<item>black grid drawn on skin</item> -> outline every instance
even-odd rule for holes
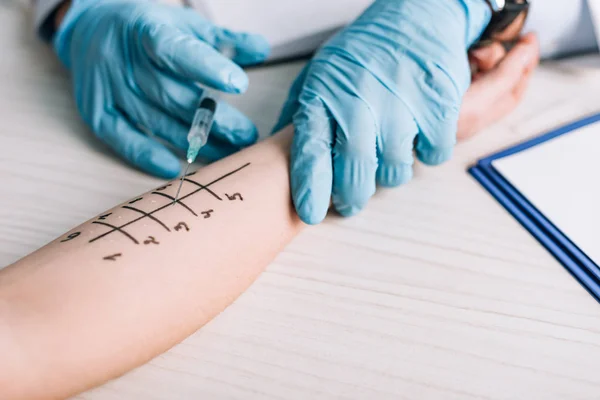
[[[91,243],[117,231],[120,232],[129,238],[137,244],[140,244],[135,238],[122,229],[145,218],[150,218],[160,223],[163,227],[167,226],[157,218],[152,215],[172,205],[172,203],[169,203],[147,213],[140,210],[144,214],[120,226],[116,226],[98,221],[91,222],[111,227],[112,229],[88,241]],[[212,193],[208,188],[212,185],[232,175],[249,166],[251,163],[248,162],[240,167],[228,173],[227,173],[205,185],[200,184],[194,181],[190,181],[198,186],[198,188],[186,195],[179,198],[176,202],[184,207],[194,215],[198,215],[190,208],[182,203],[182,201],[204,190],[208,192]],[[176,200],[172,197],[163,193],[154,191],[152,194],[154,194],[169,198],[171,200]],[[123,206],[123,208],[132,208],[127,206]],[[221,199],[213,193],[214,196]],[[189,181],[186,177],[185,181]]]
[[[159,192],[154,191],[150,193],[153,194],[168,198],[170,200],[174,203],[176,203],[182,206],[183,207],[195,216],[197,216],[197,215],[191,208],[181,201],[184,198],[177,199],[176,201],[175,197],[169,195],[161,192]]]
[[[121,208],[127,209],[138,212],[139,213],[147,217],[156,222],[160,225],[166,230],[170,232],[170,229],[161,221],[152,215],[144,211],[134,207],[128,206],[124,206]]]
[[[98,224],[106,226],[112,228],[112,231],[109,232],[112,232],[117,231],[121,233],[130,239],[136,244],[140,243],[132,236],[120,227],[115,226],[104,222],[98,221],[94,221],[91,223],[96,224]],[[91,239],[90,242],[92,241]]]
[[[220,201],[222,201],[222,198],[215,193],[206,186],[201,184],[200,183],[195,181],[188,178],[184,178],[184,181],[186,181],[195,185],[202,189],[207,191],[209,193],[214,197]]]

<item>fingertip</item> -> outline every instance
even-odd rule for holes
[[[236,140],[231,142],[232,144],[243,147],[246,147],[256,143],[258,141],[259,135],[258,130],[254,124],[250,123],[250,125],[245,129],[239,132],[236,136]]]
[[[331,181],[327,182],[319,178],[325,176],[330,175],[325,171],[321,174],[313,175],[317,167],[313,165],[308,166],[304,164],[304,160],[295,157],[292,161],[291,174],[291,188],[293,201],[298,214],[302,221],[310,225],[318,224],[324,220],[329,206],[329,201],[331,194]]]
[[[259,135],[258,130],[255,125],[251,120],[238,110],[225,102],[219,102],[213,127],[211,131],[219,139],[238,147],[245,147],[254,143],[258,140]]]
[[[326,216],[331,196],[331,169],[330,162],[323,157],[314,158],[312,154],[301,151],[299,152],[292,150],[291,173],[291,177],[290,181],[293,201],[298,214],[303,222],[312,225],[322,222]]]
[[[409,182],[413,176],[413,168],[411,164],[405,164],[404,163],[400,164],[390,165],[386,164],[380,165],[377,171],[377,181],[379,185],[386,187],[396,187]]]
[[[226,46],[235,48],[235,53],[233,56],[233,61],[241,65],[249,65],[259,63],[265,60],[270,53],[270,45],[264,36],[258,34],[242,33],[233,32],[226,29],[221,29],[219,36],[219,46],[222,47]]]
[[[244,34],[237,45],[237,52],[234,61],[242,65],[250,65],[264,62],[268,57],[271,51],[271,48],[267,40],[262,35],[254,34]]]
[[[414,147],[419,160],[425,164],[430,165],[438,165],[447,161],[452,157],[454,147],[457,141],[457,134],[460,111],[459,108],[449,107],[442,110],[441,118],[436,121],[436,124],[429,126],[426,130],[422,128],[417,136],[416,143]]]
[[[337,211],[343,216],[351,216],[356,214],[363,209],[374,194],[376,190],[375,180],[376,176],[376,164],[364,159],[354,159],[346,154],[343,158],[339,157],[334,163],[334,182],[332,196],[333,203]]]
[[[350,205],[343,202],[337,199],[336,196],[333,196],[333,203],[336,210],[341,216],[346,217],[350,217],[355,215],[359,213],[364,207],[364,205]]]
[[[213,46],[193,35],[178,30],[168,25],[161,25],[152,30],[144,31],[146,35],[142,38],[147,53],[152,60],[159,66],[180,79],[197,81],[219,90],[235,93],[242,93],[248,88],[248,77],[240,66],[216,50]]]
[[[441,164],[451,159],[453,152],[453,147],[444,147],[433,148],[420,145],[420,140],[416,148],[417,152],[417,156],[421,162],[427,165],[436,166]]]
[[[227,91],[234,93],[244,93],[247,89],[249,85],[249,81],[246,73],[240,68],[236,66],[236,68],[233,68],[229,73],[227,81]]]
[[[294,196],[293,199],[295,207],[300,218],[303,222],[309,225],[316,225],[321,223],[325,219],[327,212],[327,207],[314,207],[314,202],[309,199],[305,198],[301,196]]]

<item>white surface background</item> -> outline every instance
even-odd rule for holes
[[[522,152],[494,161],[493,166],[547,218],[590,258],[600,266],[600,159],[597,154],[600,147],[600,123],[594,123],[576,131],[558,137]]]
[[[563,268],[464,171],[475,159],[600,108],[600,70],[585,65],[600,66],[599,58],[547,65],[538,71],[524,104],[511,117],[457,148],[453,160],[440,168],[417,167],[414,182],[398,190],[381,190],[362,214],[349,220],[331,216],[323,225],[305,230],[278,258],[243,296],[212,322],[172,350],[119,379],[77,397],[81,399],[403,399],[592,399],[600,397],[600,307]],[[76,114],[67,75],[48,48],[34,38],[29,20],[18,8],[0,4],[0,267],[11,263],[92,216],[156,185],[160,182],[125,166],[98,143]],[[272,124],[298,65],[251,71],[251,91],[236,103],[257,120],[264,134]]]
[[[272,46],[270,59],[278,59],[292,56],[299,54],[308,54],[328,38],[333,32],[356,18],[371,4],[373,0],[304,0],[300,1],[280,0],[190,0],[192,4],[217,25],[244,32],[251,32],[263,35]]]

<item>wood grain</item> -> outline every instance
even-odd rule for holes
[[[600,307],[568,273],[464,171],[479,157],[600,108],[600,56],[544,64],[536,74],[525,101],[512,116],[458,147],[452,161],[437,169],[417,165],[414,182],[396,190],[380,190],[364,212],[351,220],[332,216],[321,225],[307,230],[276,260],[250,290],[210,324],[167,353],[123,377],[77,397],[81,399],[374,399],[591,399],[600,397]],[[6,266],[93,215],[158,184],[158,180],[137,172],[115,158],[80,121],[70,94],[69,78],[48,47],[34,37],[29,15],[10,3],[0,3],[0,148],[0,266]],[[249,94],[230,100],[255,119],[263,135],[269,133],[290,84],[301,64],[252,70]]]

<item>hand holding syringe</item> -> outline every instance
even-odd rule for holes
[[[218,93],[206,87],[194,115],[190,130],[187,137],[188,143],[188,148],[186,157],[187,163],[185,170],[181,177],[180,183],[174,199],[173,204],[177,202],[185,177],[187,174],[190,166],[196,159],[200,150],[207,142],[218,105]],[[229,46],[221,48],[221,53],[228,58],[232,58],[235,54],[235,49]]]

